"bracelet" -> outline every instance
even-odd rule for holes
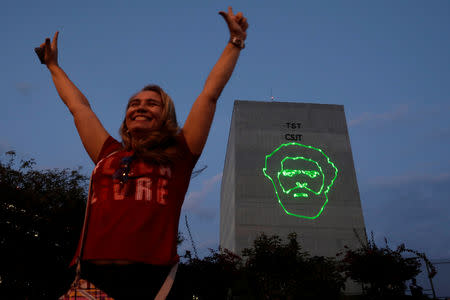
[[[237,37],[231,37],[229,41],[232,44],[242,50],[243,48],[244,50],[245,46],[244,40],[241,39]]]

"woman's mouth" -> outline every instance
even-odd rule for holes
[[[132,120],[143,121],[148,121],[152,120],[152,118],[147,116],[139,115],[136,116],[132,118]]]

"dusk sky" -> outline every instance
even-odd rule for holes
[[[228,29],[218,12],[232,5],[235,12],[242,11],[248,19],[249,27],[246,45],[231,79],[221,95],[208,141],[196,168],[207,166],[206,170],[191,182],[180,220],[180,230],[186,232],[183,216],[188,215],[193,236],[202,255],[208,254],[207,248],[217,248],[219,241],[219,217],[220,186],[234,99],[269,101],[272,94],[277,101],[344,105],[348,125],[367,233],[373,232],[380,245],[386,236],[392,248],[403,242],[407,247],[424,252],[433,260],[450,260],[450,2],[446,0],[312,1],[167,1],[3,1],[0,5],[0,55],[1,59],[0,88],[4,96],[0,113],[0,152],[15,150],[21,159],[35,158],[39,169],[83,167],[82,172],[89,176],[93,166],[80,141],[69,112],[58,96],[46,66],[40,64],[33,50],[59,29],[59,64],[84,94],[108,131],[116,139],[128,98],[146,84],[155,83],[162,86],[175,101],[179,123],[183,124],[193,102],[201,91],[205,80],[228,40]],[[191,246],[187,239],[179,250],[180,255]],[[440,291],[450,296],[450,290],[441,284]]]

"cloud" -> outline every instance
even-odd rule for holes
[[[401,118],[407,114],[409,110],[409,109],[408,105],[404,104],[403,104],[394,109],[393,110],[381,113],[376,114],[378,113],[365,112],[355,119],[350,120],[348,124],[349,126],[350,127],[370,122],[384,121],[388,121],[395,120]]]
[[[194,238],[194,242],[200,258],[211,255],[211,251],[209,249],[217,250],[219,245],[218,239],[216,238],[210,238],[197,244]],[[194,251],[192,245],[192,244],[187,233],[185,234],[184,235],[185,239],[183,243],[179,246],[178,253],[180,254],[184,254],[186,250],[191,252],[192,255],[194,255]]]
[[[450,141],[450,128],[440,128],[436,130],[435,130],[430,134],[429,132],[428,135],[434,139],[439,139],[439,140],[444,142],[446,141]]]
[[[400,176],[371,179],[368,183],[361,185],[361,196],[366,224],[368,231],[374,231],[377,242],[382,242],[382,238],[386,236],[393,246],[396,244],[405,243],[407,247],[424,252],[432,259],[441,258],[448,258],[448,249],[450,249],[450,232],[448,228],[450,221],[449,213],[450,207],[450,172],[444,172],[434,174],[405,174]]]
[[[0,155],[2,155],[6,152],[12,150],[13,150],[13,148],[8,142],[3,140],[4,141],[0,140]]]
[[[199,249],[203,249],[206,250],[210,248],[217,250],[219,244],[217,239],[210,239],[203,241],[198,245]]]
[[[208,220],[213,220],[216,216],[217,214],[216,209],[209,207],[205,207],[199,206],[189,209],[185,209],[186,212],[191,213],[198,217],[199,219]]]
[[[26,96],[30,96],[33,88],[31,84],[27,82],[19,82],[15,84],[16,91],[17,90],[21,95]]]
[[[200,217],[210,219],[215,217],[216,212],[209,208],[203,206],[203,203],[209,194],[217,184],[221,181],[222,177],[222,172],[221,172],[203,181],[200,191],[194,191],[187,194],[183,209],[186,211],[195,214]]]
[[[429,184],[443,182],[450,180],[450,172],[443,172],[436,174],[406,174],[397,176],[383,177],[376,177],[369,180],[369,184],[378,186],[382,187],[403,185],[408,184],[425,183]]]
[[[443,114],[441,113],[447,114],[450,109],[450,105],[448,104],[438,103],[440,104],[431,105],[427,105],[422,109],[418,112],[419,114],[427,117],[430,116],[435,116],[438,114]]]

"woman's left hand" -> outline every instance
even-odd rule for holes
[[[243,16],[242,12],[238,12],[235,16],[233,13],[231,6],[228,9],[228,13],[221,11],[219,13],[225,20],[228,26],[230,32],[230,36],[232,37],[236,37],[240,39],[245,40],[247,35],[246,31],[248,27],[247,19]]]

